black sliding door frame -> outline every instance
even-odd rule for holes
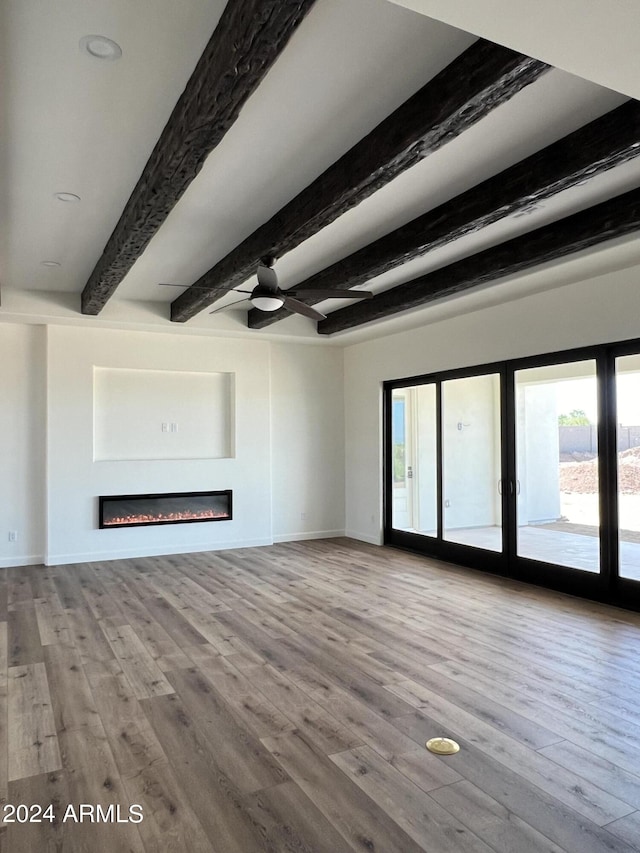
[[[468,378],[490,374],[498,374],[503,389],[505,378],[505,365],[501,364],[482,365],[391,381],[383,383],[384,487],[383,507],[384,511],[384,543],[429,555],[445,561],[482,569],[498,574],[507,574],[508,544],[506,540],[508,503],[507,489],[503,487],[501,501],[503,546],[501,551],[492,551],[444,540],[443,497],[443,452],[444,446],[442,416],[442,384],[450,380]],[[391,445],[392,435],[392,395],[394,390],[429,384],[434,384],[436,389],[436,416],[437,536],[433,537],[393,528],[393,457]],[[505,423],[505,403],[501,392],[500,420],[501,440],[501,479],[504,483],[506,465],[506,450],[504,445]]]
[[[608,581],[611,564],[608,559],[604,520],[609,517],[609,505],[602,507],[607,498],[606,478],[608,470],[606,449],[608,442],[603,408],[607,400],[606,388],[608,384],[603,370],[606,363],[606,354],[598,347],[590,347],[515,360],[507,363],[507,383],[511,392],[509,412],[507,418],[511,441],[508,466],[509,495],[514,498],[511,502],[510,528],[512,545],[509,555],[509,575],[517,579],[565,592],[599,600],[607,598]],[[517,450],[516,375],[519,371],[581,362],[594,361],[596,365],[598,420],[598,466],[600,531],[599,540],[599,573],[593,573],[557,563],[551,563],[517,554],[517,490],[513,484],[517,483]]]
[[[612,585],[615,590],[615,599],[624,605],[640,611],[640,582],[619,576],[619,550],[620,546],[619,535],[618,496],[617,437],[618,437],[616,360],[621,357],[632,355],[640,355],[640,339],[612,345],[608,349],[609,370],[608,374],[609,380],[607,392],[612,403],[610,426],[611,444],[613,448],[611,457],[613,461],[611,474],[612,492],[610,499],[610,509],[612,513],[610,543],[610,553],[611,565],[615,566],[618,570],[612,580]]]
[[[616,358],[640,353],[640,340],[619,343],[593,346],[387,381],[383,383],[384,497],[384,543],[449,562],[560,590],[565,592],[640,610],[640,582],[618,577],[619,550],[618,517],[617,457]],[[600,572],[596,573],[545,562],[517,555],[517,490],[516,401],[515,376],[520,370],[589,360],[595,361],[598,399],[598,454],[600,537]],[[502,523],[503,547],[501,552],[445,541],[443,533],[443,421],[442,384],[448,380],[478,376],[499,373],[501,390],[500,399]],[[437,535],[433,537],[393,527],[393,480],[391,399],[394,390],[433,383],[436,389],[436,417]]]

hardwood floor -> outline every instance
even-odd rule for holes
[[[435,563],[423,558],[342,539],[281,544],[266,548],[55,567],[16,568],[0,571],[0,797],[3,804],[53,806],[54,821],[2,823],[0,852],[64,851],[214,853],[365,853],[538,853],[628,853],[640,850],[640,615]],[[438,734],[453,737],[462,745],[459,754],[444,758],[425,751],[425,740]],[[114,821],[74,821],[81,804],[100,806]],[[131,804],[142,806],[143,821],[129,822]]]

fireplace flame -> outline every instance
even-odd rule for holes
[[[167,512],[159,512],[152,514],[132,514],[121,516],[116,516],[104,519],[104,526],[117,525],[125,525],[146,524],[156,522],[171,521],[203,520],[207,519],[230,518],[227,512],[210,509],[199,511]]]

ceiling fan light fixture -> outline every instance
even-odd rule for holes
[[[284,299],[278,296],[270,296],[262,295],[261,296],[251,297],[250,301],[252,305],[262,311],[271,312],[275,311],[282,307],[284,303]]]

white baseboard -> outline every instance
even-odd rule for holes
[[[44,559],[43,555],[29,555],[25,556],[12,557],[4,558],[0,558],[0,568],[17,567],[21,567],[33,565],[41,565],[44,563]]]
[[[272,540],[267,538],[236,541],[229,541],[213,544],[209,543],[187,546],[177,546],[173,548],[154,547],[103,551],[70,554],[42,555],[29,555],[12,558],[0,558],[0,568],[19,567],[33,565],[59,565],[152,556],[165,556],[183,553],[194,553],[266,546],[276,543],[300,541],[319,539],[348,537],[374,545],[382,545],[381,539],[371,535],[349,530],[325,530],[275,535]]]
[[[318,531],[297,533],[276,535],[273,538],[274,543],[301,541],[307,540],[344,537],[346,535],[344,530],[334,530],[332,531]]]
[[[153,556],[167,556],[175,554],[209,552],[272,545],[274,540],[270,539],[258,539],[212,543],[202,543],[198,545],[186,545],[170,547],[154,547],[86,553],[49,555],[44,561],[45,565],[64,565],[69,564]]]
[[[355,539],[366,543],[379,546],[383,544],[382,539],[382,534],[377,535],[367,534],[352,530],[347,530],[344,535],[349,538]]]

